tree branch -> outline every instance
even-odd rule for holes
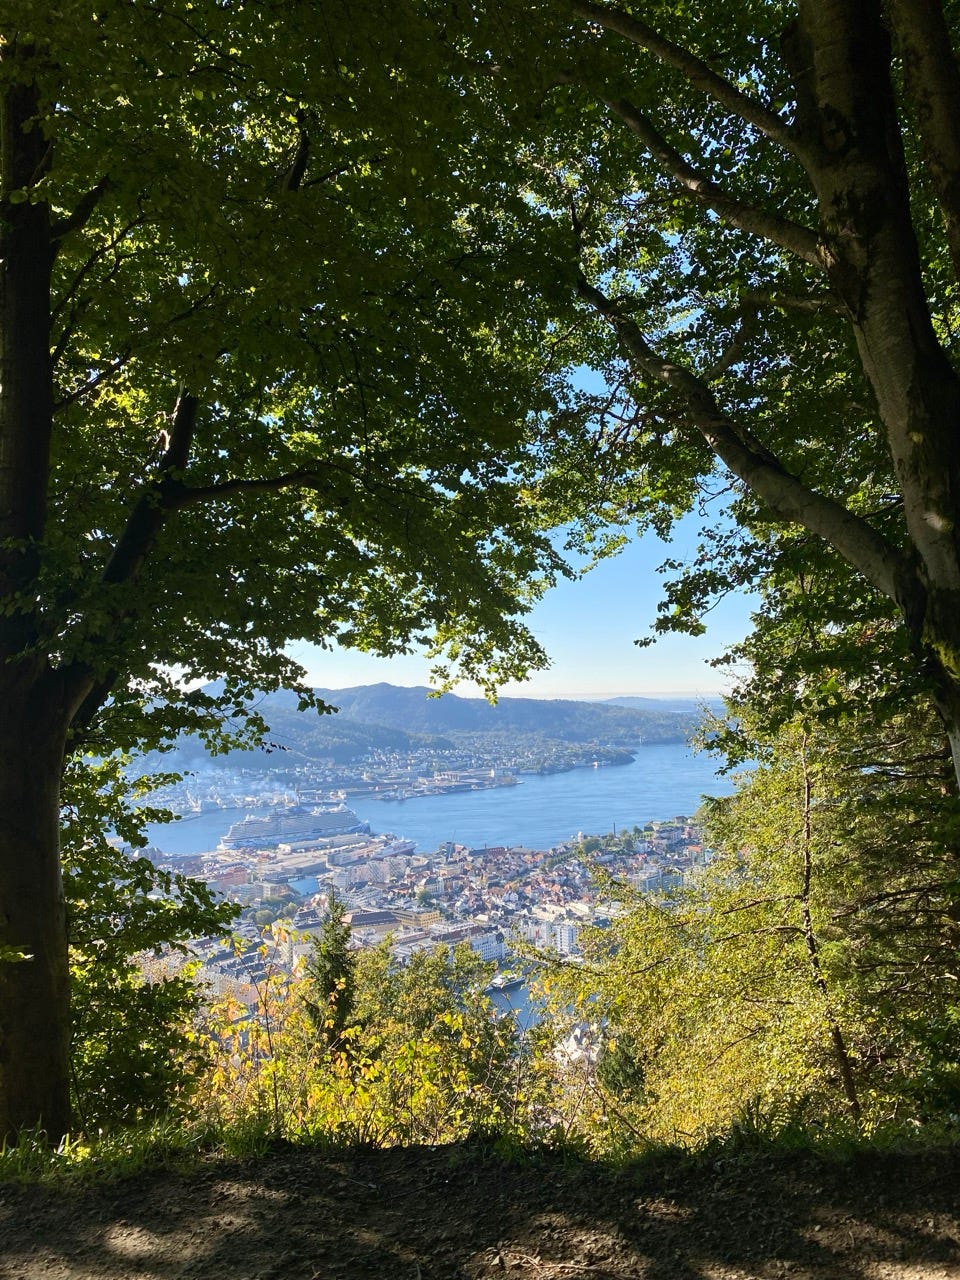
[[[55,402],[53,411],[58,412],[75,403],[120,372],[137,350],[136,339],[122,348],[117,356],[97,374],[85,380]],[[135,338],[152,337],[196,314],[218,293],[218,287],[214,284],[201,295],[153,329],[142,328]],[[55,362],[60,360],[74,331],[81,308],[78,304],[70,314],[70,319],[62,332],[54,350]],[[119,265],[105,277],[110,280],[119,269]]]
[[[130,232],[142,222],[142,215],[129,221],[104,244],[94,250],[79,269],[68,287],[61,296],[52,303],[51,316],[55,319],[76,294],[87,275],[109,253],[116,250]]]
[[[306,128],[306,113],[300,107],[296,113],[296,119],[298,131],[298,144],[292,161],[281,182],[281,190],[286,193],[298,191],[305,175],[308,162],[311,142],[309,134]]]
[[[809,314],[818,314],[824,312],[840,313],[840,307],[830,295],[793,296],[769,294],[753,291],[741,292],[739,309],[740,319],[737,331],[732,341],[716,362],[704,375],[704,381],[712,383],[742,360],[747,344],[756,332],[759,311],[763,306]]]
[[[168,435],[167,446],[158,466],[158,470],[161,480],[172,471],[185,469],[187,464],[195,430],[199,402],[181,386],[176,406],[173,413],[171,430]]]
[[[940,3],[936,0],[888,0],[887,9],[903,61],[907,94],[915,106],[924,151],[940,204],[955,277],[960,281],[960,70],[953,52],[950,33]]]
[[[737,88],[696,55],[666,38],[637,18],[618,9],[602,6],[586,0],[572,0],[571,6],[574,12],[609,31],[614,31],[679,71],[696,87],[734,114],[755,127],[768,137],[799,157],[802,145],[795,131],[776,114]]]
[[[58,399],[53,406],[54,413],[58,413],[84,396],[114,376],[122,370],[130,358],[131,348],[126,348],[109,364],[104,367],[95,375],[82,382],[77,388]],[[62,341],[57,344],[54,353],[59,361],[67,342]],[[68,341],[72,333],[68,331],[64,335]]]
[[[768,307],[807,314],[815,314],[830,313],[839,315],[843,313],[842,306],[832,294],[788,295],[758,291],[746,291],[740,296],[744,302],[756,307]]]
[[[757,207],[729,194],[717,183],[701,173],[661,135],[644,115],[626,99],[610,99],[603,97],[603,102],[632,132],[680,185],[688,196],[715,212],[736,228],[775,243],[822,270],[827,264],[825,251],[818,234],[807,227]]]
[[[182,387],[172,417],[171,428],[165,439],[165,449],[158,464],[155,476],[143,487],[101,576],[101,585],[115,585],[135,580],[159,532],[170,504],[166,499],[165,490],[175,488],[179,482],[175,473],[185,470],[192,444],[199,401]]]
[[[740,323],[732,341],[714,365],[706,372],[704,380],[708,382],[714,382],[730,369],[742,361],[747,345],[756,332],[757,324],[757,309],[744,299],[741,308]]]
[[[328,490],[329,486],[317,472],[304,469],[271,477],[237,478],[210,485],[193,487],[172,483],[164,497],[165,510],[177,510],[241,493],[261,493],[278,492],[284,489],[297,487],[318,490]]]
[[[59,251],[62,241],[73,232],[82,229],[89,220],[104,195],[110,188],[112,181],[109,175],[104,175],[97,184],[82,196],[70,214],[53,224],[51,231],[51,238],[54,255]]]
[[[124,528],[100,577],[100,587],[108,587],[135,582],[159,534],[169,509],[165,499],[167,490],[178,485],[176,474],[185,468],[192,444],[198,409],[198,400],[181,387],[163,454],[154,476],[141,490]],[[75,731],[88,724],[107,698],[119,674],[115,669],[97,673],[88,661],[78,661],[64,671],[63,676],[69,697],[76,700],[77,706],[71,722]],[[119,608],[112,611],[103,626],[112,628],[121,624],[128,610]]]
[[[912,614],[919,586],[904,555],[872,527],[840,503],[810,488],[786,470],[780,460],[740,424],[723,413],[707,384],[688,369],[663,359],[647,342],[637,324],[622,312],[617,303],[581,277],[578,294],[610,322],[631,361],[650,377],[679,391],[685,401],[688,418],[721,461],[766,503],[778,517],[803,526],[829,543],[877,588]]]

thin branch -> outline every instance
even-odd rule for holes
[[[219,283],[215,282],[188,305],[172,315],[156,326],[151,326],[149,332],[153,334],[188,319],[200,310],[214,297],[221,291]]]
[[[764,307],[771,307],[786,311],[795,311],[806,315],[826,313],[840,314],[842,308],[830,294],[793,296],[766,293],[758,291],[744,291],[740,296],[740,324],[733,340],[714,365],[703,375],[706,382],[713,382],[739,363],[743,357],[747,344],[756,331],[759,311]]]
[[[806,226],[760,208],[726,192],[719,184],[699,171],[659,133],[646,116],[625,98],[611,99],[605,97],[601,100],[631,131],[679,184],[688,196],[711,210],[738,229],[776,244],[818,268],[825,269],[829,264],[828,256],[818,234]]]
[[[127,348],[97,374],[86,380],[78,387],[55,402],[53,406],[54,414],[74,403],[98,387],[121,371],[129,359],[132,351]],[[62,353],[59,343],[58,352]]]
[[[705,373],[704,378],[706,382],[716,381],[725,373],[742,361],[749,341],[754,336],[757,326],[757,309],[745,304],[741,311],[740,323],[733,339],[715,364]]]
[[[166,510],[178,510],[243,493],[263,493],[278,492],[284,489],[297,487],[316,490],[328,490],[329,486],[316,471],[303,469],[272,477],[236,478],[205,486],[191,487],[173,482],[162,500]]]
[[[792,127],[768,108],[737,88],[691,51],[671,41],[634,16],[584,0],[572,0],[571,6],[574,12],[609,31],[614,31],[679,71],[696,87],[727,109],[797,156],[801,155],[802,143]]]
[[[95,250],[82,265],[64,293],[52,306],[51,315],[55,318],[75,295],[83,281],[92,269],[104,256],[117,248],[132,229],[141,223],[143,219],[141,214],[134,219],[130,220],[114,234],[108,242]]]
[[[731,1041],[728,1041],[710,1061],[705,1064],[705,1070],[709,1070],[716,1066],[726,1054],[739,1045],[747,1042],[755,1038],[763,1033],[763,1027],[755,1027],[744,1034]]]
[[[797,894],[786,894],[754,898],[745,902],[733,904],[718,911],[714,910],[713,914],[720,916],[732,915],[747,911],[759,906],[770,906],[797,901]]]
[[[709,937],[709,944],[712,948],[727,943],[754,939],[759,936],[776,936],[781,935],[802,936],[804,930],[798,925],[781,924],[783,925],[766,925],[733,933]]]
[[[646,340],[638,325],[612,300],[581,276],[578,287],[579,295],[609,320],[630,360],[652,379],[675,388],[684,398],[687,420],[697,429],[717,456],[781,518],[803,526],[829,543],[883,593],[905,608],[916,608],[915,592],[920,589],[905,557],[891,543],[857,515],[833,499],[812,489],[789,472],[777,458],[741,424],[724,414],[707,384],[690,370],[661,357]]]
[[[58,253],[64,239],[72,233],[83,228],[112,184],[112,180],[109,175],[104,175],[97,184],[82,196],[70,214],[53,224],[51,231],[51,238],[54,254]]]
[[[218,285],[214,284],[187,306],[157,325],[142,329],[131,343],[121,351],[115,359],[95,376],[86,380],[54,403],[54,411],[58,412],[79,400],[121,371],[137,350],[136,339],[155,335],[193,316],[218,292]],[[55,350],[58,359],[71,335],[71,329],[67,328],[62,335]],[[105,279],[110,279],[115,272],[111,272]]]
[[[802,887],[800,897],[804,940],[808,958],[811,980],[822,998],[824,1015],[848,1108],[855,1122],[860,1123],[861,1108],[847,1045],[837,1016],[820,957],[820,943],[814,927],[811,900],[813,865],[812,843],[813,831],[813,787],[809,764],[807,740],[804,734],[801,751],[803,820],[801,881]]]
[[[301,183],[301,189],[306,190],[324,184],[342,176],[351,171],[352,164],[343,164],[330,169],[321,174],[316,177]],[[370,163],[376,163],[376,159],[374,161]]]

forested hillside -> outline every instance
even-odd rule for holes
[[[311,761],[331,758],[339,762],[357,761],[376,752],[407,755],[421,748],[452,750],[453,739],[439,735],[413,731],[400,724],[361,721],[346,714],[320,715],[313,711],[298,711],[296,696],[279,693],[258,701],[258,710],[265,723],[260,740],[245,747],[238,747],[212,757],[212,763],[256,769],[270,763],[270,756],[290,753],[293,759]],[[152,753],[144,759],[149,768],[169,767],[186,770],[211,763],[203,738],[183,733],[169,753]]]
[[[438,697],[425,687],[411,688],[381,684],[344,689],[313,689],[317,701],[336,710],[327,715],[299,711],[295,695],[278,693],[256,698],[256,708],[265,725],[261,743],[249,750],[233,750],[217,758],[221,763],[256,767],[265,763],[265,753],[288,751],[303,760],[331,759],[347,763],[376,752],[409,754],[422,749],[445,751],[469,744],[472,750],[492,752],[503,736],[520,746],[524,739],[632,748],[643,742],[676,742],[689,740],[703,717],[694,709],[676,711],[652,706],[639,709],[576,701],[502,698],[494,705],[481,698],[465,698],[448,692]],[[166,759],[156,754],[146,758],[150,766],[189,769],[209,759],[201,738],[183,735]]]
[[[426,733],[485,732],[514,732],[539,735],[571,742],[601,741],[612,744],[635,744],[642,738],[654,741],[675,741],[687,738],[700,719],[695,712],[676,712],[649,706],[641,710],[593,702],[505,697],[492,704],[481,698],[466,698],[450,693],[435,698],[427,688],[405,688],[382,684],[339,690],[318,689],[314,691],[321,700],[339,708],[341,718]]]

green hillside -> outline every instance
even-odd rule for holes
[[[494,705],[481,698],[466,698],[448,693],[435,698],[426,687],[399,687],[384,683],[338,690],[326,689],[314,690],[324,701],[339,708],[338,719],[422,733],[435,734],[520,732],[570,742],[600,741],[614,745],[635,744],[641,739],[660,742],[684,740],[688,736],[700,718],[698,713],[618,706],[604,703],[524,698],[502,698]],[[264,713],[270,720],[274,706],[283,706],[283,694],[265,700]]]

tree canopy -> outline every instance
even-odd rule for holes
[[[163,665],[175,664],[188,677],[277,678],[280,642],[302,632],[390,650],[414,635],[463,633],[467,667],[510,645],[503,621],[552,559],[545,545],[522,535],[507,472],[523,465],[526,415],[550,402],[522,342],[522,329],[542,322],[542,303],[510,287],[489,247],[480,199],[512,216],[494,181],[467,191],[454,170],[463,127],[451,110],[451,76],[440,64],[441,34],[417,5],[387,21],[376,4],[318,18],[290,6],[106,7],[91,24],[81,6],[37,6],[29,32],[7,37],[8,124],[22,151],[5,163],[8,235],[19,235],[25,293],[44,291],[51,257],[50,312],[31,352],[7,338],[19,375],[47,385],[38,407],[52,399],[49,491],[29,521],[12,498],[5,506],[6,538],[36,542],[10,550],[38,580],[42,593],[12,614],[56,660],[72,697],[88,697],[88,720],[115,668],[138,680],[140,698]],[[3,479],[12,485],[17,458],[10,457]],[[497,316],[496,341],[485,319]]]
[[[341,641],[390,653],[426,638],[452,668],[493,683],[545,660],[521,616],[562,565],[544,528],[565,523],[582,546],[603,537],[609,522],[666,530],[711,487],[729,484],[740,535],[717,530],[670,590],[661,624],[699,628],[702,609],[733,581],[817,582],[853,645],[857,613],[901,656],[909,685],[934,701],[960,773],[960,390],[954,354],[960,245],[960,84],[952,9],[929,0],[760,0],[735,7],[654,0],[642,10],[582,0],[518,5],[207,3],[84,6],[70,0],[0,10],[0,760],[0,1131],[66,1129],[67,974],[56,809],[66,752],[160,742],[180,728],[204,725],[215,739],[252,690],[299,681],[283,645],[294,637]],[[785,584],[764,634],[771,645],[797,596]],[[848,698],[890,684],[873,676],[837,684]],[[216,697],[184,690],[213,674],[224,680]]]
[[[595,324],[581,345],[583,363],[603,375],[591,452],[584,453],[581,436],[557,442],[556,458],[591,467],[594,517],[653,520],[663,528],[718,471],[730,480],[738,522],[751,533],[734,559],[713,555],[674,592],[663,623],[697,627],[701,609],[730,582],[762,574],[781,529],[805,529],[811,566],[839,556],[860,578],[855,592],[898,616],[913,677],[926,682],[960,762],[957,707],[958,527],[958,384],[955,361],[957,111],[960,78],[953,50],[953,14],[926,0],[863,4],[842,0],[690,7],[665,0],[642,9],[577,0],[538,7],[538,22],[515,23],[493,48],[515,92],[523,85],[542,103],[526,157],[532,196],[566,234],[565,271]],[[531,73],[530,39],[540,52]],[[715,549],[730,551],[729,533]]]
[[[464,61],[430,6],[241,4],[103,5],[68,3],[5,6],[0,25],[0,367],[0,702],[0,945],[7,962],[0,973],[0,1131],[41,1124],[54,1136],[66,1128],[66,946],[57,839],[57,793],[65,752],[162,742],[181,727],[204,727],[215,738],[253,690],[298,684],[300,672],[283,651],[288,639],[336,640],[389,653],[425,639],[457,670],[494,682],[545,660],[521,616],[560,564],[517,489],[535,464],[531,427],[563,394],[562,333],[545,363],[539,336],[552,323],[538,291],[522,287],[529,204],[503,180],[495,156],[466,170],[458,158],[475,143],[481,120],[462,112]],[[219,695],[185,691],[213,675],[221,679]]]

